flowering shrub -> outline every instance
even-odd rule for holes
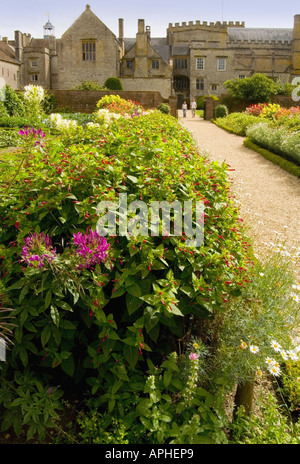
[[[276,120],[278,112],[281,110],[281,106],[278,104],[271,103],[267,106],[264,106],[264,109],[263,107],[259,116],[262,118],[271,119],[272,121],[274,117]]]
[[[77,122],[74,120],[66,119],[61,116],[61,114],[57,113],[52,113],[50,116],[50,120],[53,126],[58,130],[64,132],[66,132],[77,128]]]
[[[32,118],[37,121],[39,120],[41,115],[44,113],[42,103],[45,97],[45,92],[43,87],[33,85],[29,85],[24,87],[24,98],[27,110],[31,117]]]
[[[107,109],[110,113],[116,113],[124,115],[127,114],[132,114],[136,112],[143,112],[142,106],[138,103],[130,100],[126,100],[122,99],[119,95],[106,95],[98,101],[97,105],[96,105],[98,109],[103,109],[103,108]]]
[[[246,114],[248,115],[259,116],[261,115],[263,109],[269,107],[269,104],[267,103],[257,103],[259,104],[254,104],[246,108],[245,113]]]
[[[97,394],[102,409],[111,413],[119,402],[137,394],[139,403],[143,401],[147,364],[160,364],[171,352],[178,339],[195,330],[195,321],[200,320],[197,336],[206,338],[206,321],[217,315],[232,295],[238,294],[247,283],[247,271],[252,261],[248,255],[249,245],[244,235],[239,213],[228,193],[227,165],[207,162],[199,153],[190,135],[174,118],[156,112],[135,118],[119,119],[107,129],[103,127],[77,127],[76,131],[64,132],[55,139],[43,139],[43,150],[33,148],[13,183],[9,184],[15,166],[8,164],[1,173],[2,193],[10,184],[10,195],[0,196],[0,267],[1,281],[15,315],[14,344],[7,357],[6,377],[13,383],[14,374],[33,370],[36,377],[41,370],[46,374],[49,389],[58,385],[69,390],[85,390],[87,383],[92,395]],[[120,193],[127,193],[130,202],[142,200],[147,204],[155,200],[202,201],[205,205],[205,242],[199,247],[187,247],[185,236],[149,236],[112,235],[102,238],[95,233],[98,220],[97,207],[100,201],[118,202]],[[17,405],[3,410],[6,427],[13,423],[13,414],[20,415]],[[167,372],[165,380],[170,395],[177,391],[178,380]],[[149,411],[156,431],[156,403],[152,402]],[[183,418],[189,426],[195,411],[193,407]],[[197,398],[199,393],[197,389],[192,403],[205,408]],[[139,410],[145,424],[148,419],[140,405]],[[170,403],[162,398],[161,413]],[[11,389],[11,399],[16,399],[16,391]],[[170,441],[170,431],[166,429],[166,436]]]

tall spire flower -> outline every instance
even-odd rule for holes
[[[101,262],[106,260],[107,255],[107,251],[109,247],[106,238],[102,237],[97,231],[93,231],[89,229],[84,235],[80,232],[76,234],[73,234],[73,241],[76,248],[76,254],[80,257],[80,261],[79,268],[89,268]]]
[[[52,247],[52,242],[49,236],[42,233],[36,233],[29,236],[25,239],[25,245],[23,246],[23,250],[21,254],[22,258],[22,261],[29,265],[31,267],[43,268],[47,262],[50,264],[56,256],[56,249]]]

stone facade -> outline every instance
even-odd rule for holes
[[[91,10],[88,5],[86,9],[82,14],[62,36],[62,38],[56,41],[57,69],[57,80],[52,87],[59,89],[68,89],[73,88],[85,81],[94,81],[103,84],[108,77],[120,75],[120,61],[122,57],[122,47],[116,37]]]
[[[274,79],[279,79],[283,82],[289,81],[292,75],[297,73],[300,57],[300,28],[299,23],[300,15],[295,15],[295,29],[251,29],[245,28],[245,24],[237,22],[209,23],[199,21],[174,25],[170,24],[167,31],[168,41],[172,51],[174,84],[175,90],[180,99],[213,94],[219,96],[225,92],[223,83],[229,79],[249,77],[255,73],[262,73]]]
[[[145,27],[145,21],[139,18],[136,38],[124,38],[124,20],[119,18],[119,37],[115,36],[90,9],[88,4],[85,10],[63,35],[60,39],[56,39],[53,33],[53,27],[49,21],[44,27],[44,39],[33,39],[30,35],[15,31],[15,40],[10,42],[15,51],[15,65],[21,67],[19,87],[33,82],[49,89],[72,89],[84,81],[93,81],[103,85],[107,77],[121,77],[124,89],[130,91],[159,91],[164,98],[176,94],[180,104],[183,99],[213,94],[219,96],[225,92],[223,84],[228,79],[249,77],[255,73],[262,73],[275,80],[279,78],[282,82],[291,81],[293,77],[300,74],[300,15],[294,15],[294,29],[266,29],[246,28],[244,22],[222,22],[210,23],[198,21],[194,22],[169,24],[166,37],[152,38],[149,25]]]
[[[7,38],[3,38],[0,44],[0,69],[1,89],[4,85],[4,83],[12,88],[16,90],[20,87],[20,63],[16,61],[15,56],[15,52],[13,48],[9,44]]]

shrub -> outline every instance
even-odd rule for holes
[[[258,123],[258,120],[256,116],[249,115],[244,113],[232,113],[224,118],[219,118],[214,121],[218,126],[223,128],[229,130],[234,133],[241,136],[246,136],[247,129],[253,125]]]
[[[244,79],[240,79],[238,78],[230,80],[224,82],[224,86],[227,90],[229,95],[239,100],[247,100],[252,102],[257,103],[269,102],[272,95],[276,95],[277,92],[276,85],[273,80],[269,78],[262,74],[256,74],[251,77],[248,77]]]
[[[228,108],[224,105],[218,105],[215,109],[214,114],[216,118],[223,118],[227,116],[228,116]]]
[[[51,113],[54,109],[56,104],[56,100],[54,95],[49,93],[46,91],[45,90],[45,95],[43,100],[42,103],[42,108],[45,114],[51,114]]]
[[[294,362],[287,362],[284,367],[282,379],[282,392],[288,403],[290,407],[293,411],[299,410],[300,406],[300,364],[299,360]]]
[[[39,124],[41,117],[44,113],[43,108],[43,103],[45,96],[45,89],[41,86],[29,85],[25,86],[23,95],[26,108],[26,110],[29,114],[31,119],[33,120],[35,124]]]
[[[15,389],[14,374],[21,376],[28,370],[43,383],[43,394],[59,385],[69,393],[76,391],[79,396],[88,387],[91,394],[99,397],[101,412],[111,412],[137,391],[142,399],[149,393],[148,401],[139,405],[140,416],[144,416],[144,426],[159,433],[156,420],[157,404],[155,393],[146,389],[148,365],[160,366],[178,345],[178,339],[190,335],[206,338],[206,325],[220,309],[229,295],[239,293],[250,265],[247,242],[238,221],[239,213],[228,193],[227,165],[208,162],[200,156],[191,136],[177,121],[157,111],[148,115],[111,120],[108,127],[78,127],[54,139],[33,139],[20,159],[10,161],[1,172],[2,192],[0,203],[1,226],[0,231],[1,281],[15,316],[14,344],[7,357],[8,365],[5,377]],[[104,243],[96,234],[96,226],[99,220],[98,206],[100,201],[118,202],[122,193],[126,193],[130,202],[143,200],[147,204],[155,200],[203,200],[206,206],[205,216],[206,240],[202,247],[188,247],[184,236],[145,236],[116,235],[112,230]],[[164,424],[171,402],[162,394],[159,411],[159,421],[166,440],[171,439],[169,427]],[[181,390],[169,371],[158,382],[168,388],[170,398]],[[10,411],[5,402],[2,412],[3,421],[9,421]],[[20,409],[13,411],[20,424],[27,422]],[[208,414],[207,404],[198,399],[204,415]],[[185,419],[193,426],[192,416]],[[174,425],[177,417],[173,410]]]
[[[4,105],[5,109],[9,116],[20,117],[24,116],[26,111],[25,112],[25,107],[24,100],[22,94],[21,94],[17,92],[7,85],[6,88]]]
[[[260,116],[262,112],[262,111],[265,107],[269,107],[269,104],[267,103],[257,103],[259,104],[254,104],[246,108],[245,113],[245,114],[255,116]]]
[[[18,131],[13,129],[9,130],[1,130],[0,128],[0,148],[14,146],[20,146],[21,142],[22,139],[20,135],[18,135]]]
[[[116,77],[110,77],[108,78],[107,78],[104,85],[107,89],[112,90],[123,90],[123,87],[120,79]]]
[[[76,86],[74,90],[94,91],[98,91],[105,90],[109,87],[103,86],[101,86],[98,82],[90,81],[83,81],[82,83],[77,86]]]
[[[274,153],[292,161],[299,166],[300,164],[300,132],[288,132],[284,126],[275,127],[271,126],[267,123],[263,122],[264,123],[255,124],[247,129],[246,133],[250,141]]]
[[[96,106],[99,109],[105,109],[111,112],[121,114],[132,114],[138,111],[143,111],[142,107],[139,103],[128,100],[123,99],[118,95],[106,95],[99,100]]]
[[[251,415],[250,419],[245,413],[242,407],[239,411],[237,418],[232,425],[233,436],[232,439],[233,444],[255,444],[259,445],[266,444],[300,444],[300,426],[299,421],[295,424],[291,423],[286,414],[281,408],[273,394],[269,393],[265,398],[262,393],[258,401],[259,407],[259,412],[256,416]]]
[[[160,111],[165,114],[170,114],[170,106],[166,104],[163,103],[161,104],[156,108]]]

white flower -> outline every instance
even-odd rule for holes
[[[276,352],[279,352],[281,350],[281,346],[275,341],[273,340],[271,343],[271,345]]]
[[[292,292],[291,297],[296,303],[299,303],[300,301],[300,296],[294,293],[293,294]]]
[[[271,374],[277,377],[278,376],[280,376],[280,368],[274,365],[271,365],[268,369]]]
[[[259,348],[256,346],[250,345],[249,349],[250,349],[251,352],[255,354],[259,352]]]
[[[296,353],[294,352],[296,351],[289,350],[287,354],[292,361],[297,361],[298,359],[298,357]]]
[[[285,360],[289,359],[288,358],[288,355],[287,355],[286,351],[282,350],[281,353],[282,358]]]
[[[262,278],[264,275],[264,273],[259,273],[259,274]]]

